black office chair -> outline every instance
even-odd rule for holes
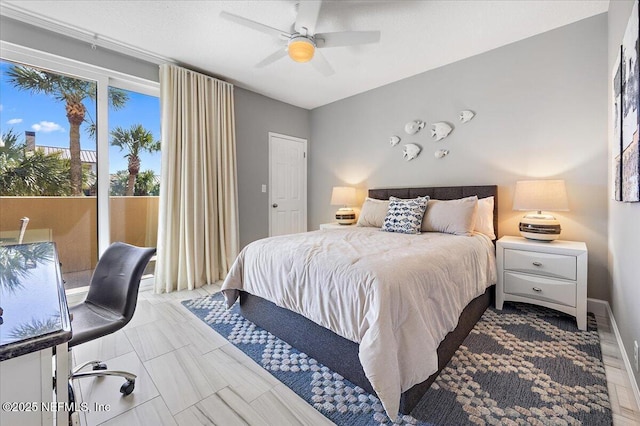
[[[72,339],[68,342],[69,348],[112,333],[124,327],[132,319],[136,306],[140,281],[146,266],[151,258],[156,253],[156,248],[142,248],[123,243],[117,242],[108,247],[100,259],[94,271],[87,296],[83,303],[69,308],[69,312],[72,316]],[[134,391],[136,375],[127,372],[107,370],[107,366],[100,361],[95,360],[84,363],[72,370],[69,379],[70,402],[74,402],[73,390],[70,382],[76,378],[103,376],[119,376],[126,379],[120,390],[125,396]],[[93,371],[80,371],[91,364]]]

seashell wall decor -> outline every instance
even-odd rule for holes
[[[443,149],[435,151],[434,156],[439,159],[444,157],[449,154],[449,150],[446,150]]]
[[[462,123],[466,123],[470,121],[475,115],[476,114],[472,111],[468,110],[464,110],[460,112],[459,119]]]
[[[444,122],[438,122],[431,125],[432,127],[431,131],[432,137],[436,141],[443,139],[448,136],[453,129],[448,123]]]
[[[418,120],[414,120],[416,121],[408,122],[405,126],[405,132],[410,135],[412,135],[418,132],[425,127],[425,122]]]
[[[418,156],[421,150],[421,149],[418,145],[414,144],[406,144],[403,148],[403,157],[406,161],[410,161]]]
[[[389,142],[392,147],[398,145],[401,139],[400,137],[396,136],[391,136],[389,140]]]

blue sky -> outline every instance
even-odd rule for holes
[[[11,129],[21,137],[21,143],[25,131],[36,131],[36,145],[69,148],[69,127],[64,104],[49,96],[16,89],[7,82],[6,72],[12,64],[0,60],[0,131],[3,135]],[[155,140],[160,140],[160,110],[158,98],[128,91],[129,100],[123,109],[109,111],[109,131],[118,126],[127,129],[136,124],[141,124],[154,135]],[[109,146],[109,170],[111,174],[121,170],[127,170],[127,161],[124,157],[125,151],[120,152],[120,148]],[[156,175],[160,175],[160,151],[152,155],[145,152],[140,154],[141,162],[141,171],[152,169]],[[87,126],[83,125],[80,132],[81,149],[96,150],[96,143],[85,130]],[[88,98],[85,102],[88,114],[95,119],[96,115],[96,108]]]

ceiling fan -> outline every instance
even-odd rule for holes
[[[288,55],[293,60],[297,62],[310,62],[314,67],[325,76],[331,75],[335,71],[318,49],[325,48],[359,45],[379,42],[380,36],[380,31],[348,31],[321,33],[314,33],[322,1],[300,1],[298,5],[297,17],[293,27],[293,32],[284,31],[225,11],[220,13],[220,17],[252,29],[271,35],[280,39],[286,44],[285,48],[279,49],[258,63],[255,67],[264,67]]]

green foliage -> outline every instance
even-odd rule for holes
[[[22,157],[24,151],[25,145],[24,143],[19,143],[18,139],[18,135],[11,128],[7,133],[2,135],[2,146],[0,146],[0,154],[6,154],[8,159],[18,159]]]
[[[150,182],[144,182],[138,185],[137,181],[140,177],[140,160],[139,155],[141,151],[146,151],[150,153],[160,151],[161,145],[159,141],[155,141],[151,132],[146,129],[140,124],[136,124],[127,129],[117,126],[111,133],[111,145],[119,147],[121,151],[126,149],[127,152],[124,157],[128,159],[128,176],[126,186],[125,195],[130,196],[142,194],[145,196],[152,187]]]
[[[111,131],[111,145],[119,147],[121,151],[125,149],[128,151],[124,158],[138,157],[141,151],[146,151],[150,153],[156,152],[160,150],[160,142],[153,139],[153,134],[142,126],[140,123],[132,126],[128,129],[124,129],[119,126]]]
[[[18,143],[18,139],[12,129],[1,137],[5,145],[0,150],[0,196],[63,196],[71,194],[71,187],[69,177],[69,161],[60,158],[58,153],[46,155],[41,150],[25,153],[25,143]]]
[[[121,170],[111,175],[110,180],[110,196],[123,196],[126,194],[126,190],[128,177],[128,172],[125,170]]]
[[[93,101],[97,99],[97,87],[95,82],[43,71],[35,68],[24,66],[12,66],[7,72],[8,80],[13,86],[21,90],[28,91],[34,94],[44,94],[52,97],[58,101],[66,104],[81,103],[86,99]],[[129,99],[127,92],[121,89],[109,86],[108,95],[109,107],[115,110],[120,109],[125,106]],[[95,120],[91,117],[87,115],[83,121],[88,124],[88,131],[91,136],[95,138]]]
[[[148,170],[141,172],[137,175],[134,190],[134,195],[139,196],[159,196],[160,185],[157,178],[152,170]]]
[[[5,154],[0,154],[0,195],[5,196],[62,196],[71,195],[71,188],[69,178],[69,162],[60,158],[58,153],[49,155],[45,155],[43,151],[37,150],[30,155],[24,156],[20,159],[11,159]]]
[[[18,89],[36,94],[42,94],[52,97],[57,101],[65,104],[66,114],[70,127],[69,132],[70,166],[69,178],[72,195],[82,195],[82,191],[86,186],[80,155],[80,134],[79,129],[82,123],[87,123],[90,136],[95,137],[95,121],[90,115],[84,103],[86,99],[95,101],[97,94],[97,86],[94,82],[48,72],[33,67],[13,65],[6,73],[9,83]],[[124,106],[128,100],[128,94],[123,90],[110,87],[108,93],[108,99],[111,108],[118,109]]]
[[[159,196],[159,183],[157,178],[152,170],[147,170],[139,173],[137,176],[134,188],[134,196]],[[111,176],[110,196],[126,196],[127,184],[129,178],[129,174],[127,170],[122,170]]]

